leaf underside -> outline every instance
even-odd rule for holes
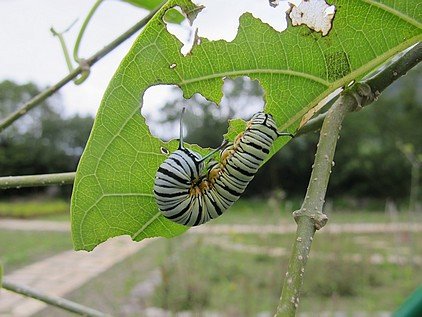
[[[166,157],[159,149],[163,146],[173,152],[177,147],[176,140],[166,143],[152,136],[140,112],[142,97],[149,86],[161,84],[176,84],[182,89],[186,99],[198,92],[209,100],[218,104],[222,97],[223,78],[228,77],[246,76],[259,81],[265,92],[265,111],[273,115],[280,129],[294,132],[303,116],[328,94],[353,80],[359,79],[392,56],[415,43],[421,40],[421,11],[416,0],[406,1],[343,0],[333,1],[336,11],[332,29],[326,37],[304,26],[288,27],[284,32],[278,32],[246,12],[240,19],[240,25],[237,36],[232,42],[203,40],[185,57],[180,52],[182,44],[167,31],[162,18],[167,10],[177,5],[185,12],[195,12],[195,6],[187,0],[174,0],[167,3],[148,24],[118,68],[104,95],[86,148],[78,167],[72,198],[71,212],[74,249],[90,250],[108,238],[120,235],[129,235],[136,241],[155,236],[171,237],[183,233],[187,228],[165,219],[158,210],[152,191],[156,170]],[[275,143],[273,153],[280,149],[287,140],[280,138]],[[242,125],[231,126],[231,137],[242,130]],[[195,147],[197,151],[204,153],[205,149]]]

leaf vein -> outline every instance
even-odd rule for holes
[[[422,28],[422,24],[411,17],[393,8],[381,3],[377,2],[373,0],[362,0],[362,1],[379,8],[394,15],[418,28]]]

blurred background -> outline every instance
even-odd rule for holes
[[[422,213],[420,201],[420,169],[422,162],[422,131],[419,125],[422,118],[422,67],[418,67],[387,89],[376,102],[359,112],[349,115],[344,123],[337,149],[325,207],[330,220],[326,228],[316,235],[304,282],[304,293],[300,306],[303,316],[330,316],[341,312],[345,316],[389,316],[422,282],[422,231],[413,229],[412,225],[422,223]],[[235,229],[214,234],[188,234],[169,240],[157,239],[69,293],[65,297],[117,316],[168,316],[182,312],[187,316],[271,316],[277,305],[291,247],[294,237],[291,213],[299,207],[306,189],[316,148],[318,133],[310,133],[292,140],[259,171],[243,196],[228,213],[206,226],[218,228],[226,224]],[[97,67],[93,67],[91,83],[96,95],[89,91],[85,101],[84,88],[75,95],[77,85],[59,92],[0,134],[0,176],[37,174],[74,171],[89,135],[102,91],[121,58],[130,45],[126,44],[114,56],[104,60],[107,77],[102,85],[96,79]],[[198,95],[186,101],[177,87],[154,87],[147,91],[142,112],[153,134],[165,140],[177,138],[180,113],[183,106],[189,106],[184,120],[187,142],[212,147],[219,146],[230,118],[249,118],[264,105],[263,91],[257,82],[245,77],[225,80],[223,100],[219,108]],[[3,221],[13,219],[68,224],[71,186],[12,189],[0,191],[0,260],[7,275],[72,248],[69,231],[27,230],[1,227]],[[13,62],[0,72],[0,118],[4,117],[66,73],[56,38],[50,38],[57,45],[52,49],[39,48],[54,55],[53,77],[36,78],[14,71]],[[54,308],[44,308],[33,316],[71,316]],[[142,11],[124,7],[117,9],[131,11],[134,24]],[[266,233],[265,226],[274,224],[285,230]],[[99,24],[110,18],[106,13],[117,8],[109,6],[99,19]],[[236,230],[236,225],[244,225],[251,231],[241,233]],[[1,1],[0,11],[8,5],[12,1]],[[111,40],[114,36],[107,34],[99,38]],[[88,101],[94,106],[79,108]],[[124,16],[123,11],[116,17]]]

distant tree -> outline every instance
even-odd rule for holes
[[[32,110],[20,120],[14,123],[0,134],[0,140],[14,139],[18,139],[26,133],[31,133],[35,135],[39,135],[41,126],[41,119],[56,115],[62,110],[62,103],[60,94],[56,94],[46,101],[42,102],[40,106]],[[12,81],[6,80],[0,83],[0,118],[4,118],[11,113],[17,110],[21,104],[40,92],[40,90],[34,83],[18,84]]]
[[[422,119],[422,85],[421,68],[417,67],[403,78],[392,85],[381,96],[377,102],[379,106],[375,105],[349,116],[345,121],[342,132],[342,142],[339,143],[335,159],[341,169],[337,170],[330,183],[329,189],[362,196],[390,197],[399,198],[407,198],[409,194],[410,174],[410,165],[397,147],[397,143],[409,143],[413,145],[417,153],[422,152],[422,129],[420,129],[420,123]]]
[[[67,118],[62,115],[63,104],[59,95],[55,95],[41,106],[31,111],[21,120],[17,121],[0,135],[0,176],[35,174],[74,171],[88,137],[93,121],[92,117],[81,117],[77,115]],[[4,117],[16,109],[24,101],[39,93],[38,87],[32,83],[20,85],[10,81],[0,82],[0,116]],[[11,190],[4,193],[9,194],[15,192]],[[40,190],[44,189],[28,189],[27,191]]]

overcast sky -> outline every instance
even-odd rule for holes
[[[77,25],[65,35],[69,47],[74,42],[78,28],[94,1],[78,0],[0,0],[0,43],[2,43],[0,51],[0,80],[10,79],[22,83],[32,81],[43,87],[53,84],[63,77],[68,72],[60,46],[57,38],[52,36],[49,29],[53,25],[58,32],[68,27],[76,18],[80,18]],[[121,60],[130,47],[133,37],[100,61],[94,66],[90,76],[84,84],[76,87],[72,82],[60,90],[63,97],[67,113],[95,113],[107,84]],[[113,1],[105,1],[97,12],[89,26],[80,51],[81,57],[88,57],[139,20],[147,12],[121,2]]]
[[[32,81],[43,87],[54,84],[68,72],[60,46],[57,38],[53,37],[49,30],[52,25],[58,31],[66,29],[75,19],[79,18],[77,24],[65,35],[69,47],[72,48],[78,30],[85,16],[95,1],[81,0],[0,0],[0,41],[1,45],[0,54],[0,81],[8,79],[23,83]],[[208,6],[198,17],[196,23],[200,23],[199,34],[215,40],[221,38],[232,41],[237,31],[238,17],[245,11],[253,11],[255,16],[259,17],[279,31],[285,28],[286,20],[284,12],[286,3],[275,9],[270,7],[267,0],[194,0]],[[65,104],[66,114],[78,113],[83,114],[95,114],[106,86],[136,37],[134,36],[93,66],[91,74],[86,82],[76,87],[72,82],[60,90]],[[144,10],[134,7],[123,2],[110,0],[103,3],[95,15],[87,30],[80,49],[80,57],[88,57],[134,24],[148,13]],[[188,32],[183,35],[179,28],[178,36],[182,39]],[[164,94],[155,88],[155,96]]]

